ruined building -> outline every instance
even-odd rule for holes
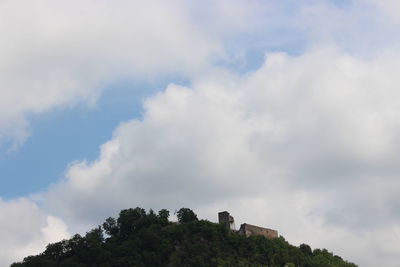
[[[240,227],[238,231],[238,233],[246,236],[246,237],[258,235],[262,235],[268,239],[278,238],[278,233],[276,230],[265,228],[244,223]],[[222,224],[226,225],[230,229],[234,231],[235,231],[234,218],[226,211],[222,211],[224,212],[219,212],[218,215],[219,223]]]
[[[237,230],[235,229],[234,218],[226,211],[222,211],[224,212],[219,212],[218,215],[219,223],[222,224],[226,225],[230,230]]]
[[[277,238],[278,237],[278,233],[276,230],[260,227],[244,223],[240,226],[239,233],[244,235],[247,237],[257,235],[262,235],[269,239]]]

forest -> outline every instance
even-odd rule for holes
[[[118,218],[107,218],[103,224],[89,231],[83,236],[75,234],[72,238],[55,243],[48,244],[43,252],[34,256],[28,256],[21,262],[13,263],[10,267],[107,267],[125,267],[132,266],[145,267],[149,266],[154,267],[160,266],[173,267],[206,267],[210,266],[223,267],[355,267],[357,266],[324,249],[311,249],[310,245],[304,244],[297,246],[290,245],[283,236],[270,240],[262,236],[256,236],[246,237],[228,229],[226,226],[205,220],[199,220],[196,214],[189,208],[182,208],[177,211],[178,222],[169,221],[170,212],[164,208],[157,213],[152,210],[147,211],[143,208],[137,207],[120,211]]]

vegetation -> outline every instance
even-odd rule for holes
[[[45,251],[39,255],[26,257],[21,263],[13,263],[10,267],[79,267],[92,266],[105,267],[134,266],[143,267],[148,266],[155,267],[159,266],[200,267],[216,266],[221,267],[244,266],[259,267],[293,267],[297,266],[306,267],[357,267],[353,263],[349,263],[327,251],[318,249],[312,250],[309,245],[303,244],[298,247],[291,245],[282,237],[271,240],[266,239],[262,236],[256,236],[247,238],[229,230],[224,226],[204,220],[199,220],[192,210],[185,208],[180,209],[177,213],[178,223],[169,222],[169,211],[164,209],[155,214],[152,210],[148,212],[141,208],[121,210],[118,219],[109,218],[100,226],[88,232],[83,236],[76,234],[70,239],[48,245]]]

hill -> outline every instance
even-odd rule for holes
[[[344,261],[341,257],[334,255],[325,249],[318,249],[312,250],[309,245],[303,244],[298,247],[291,245],[282,236],[271,240],[261,236],[246,237],[230,230],[224,225],[214,223],[204,220],[198,220],[197,216],[191,209],[183,208],[177,212],[178,222],[169,222],[169,210],[161,210],[157,214],[151,210],[147,212],[141,208],[121,210],[118,219],[108,218],[102,225],[88,232],[83,236],[76,234],[70,239],[47,245],[45,251],[35,256],[29,256],[19,263],[14,263],[9,267],[79,267],[92,266],[105,267],[134,266],[143,267],[148,266],[155,267],[159,266],[200,267],[216,266],[221,267],[244,266],[253,267],[293,267],[297,266],[306,267],[356,267],[355,264]]]

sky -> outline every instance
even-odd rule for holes
[[[200,218],[217,221],[217,212],[227,210],[235,217],[236,225],[245,222],[275,229],[292,244],[308,243],[313,248],[325,248],[363,267],[400,267],[400,166],[400,103],[400,48],[400,2],[393,0],[296,0],[103,1],[87,0],[49,1],[0,0],[0,227],[0,266],[6,266],[28,255],[40,253],[47,244],[87,231],[125,208],[136,207],[175,210],[185,206],[193,209]]]

